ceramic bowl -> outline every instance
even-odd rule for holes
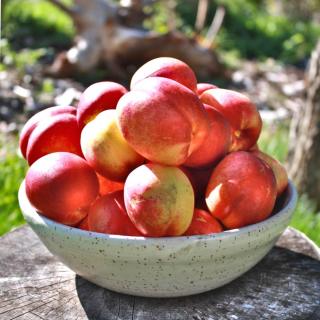
[[[294,186],[290,183],[279,209],[265,221],[239,229],[235,229],[218,234],[157,238],[150,238],[110,235],[85,231],[57,223],[39,214],[31,205],[26,196],[24,182],[19,189],[19,202],[25,219],[50,252],[76,273],[86,279],[98,285],[114,291],[134,295],[152,297],[173,297],[190,295],[207,291],[225,285],[247,271],[260,261],[273,246],[280,235],[288,225],[296,203],[297,195]]]

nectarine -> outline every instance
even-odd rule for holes
[[[204,108],[196,94],[184,86],[173,80],[159,77],[149,77],[137,83],[132,91],[124,95],[119,101],[116,109],[118,114],[120,127],[124,137],[135,150],[150,161],[168,165],[178,165],[183,164],[193,151],[199,148],[208,133],[209,125]]]
[[[84,230],[89,231],[88,218],[88,214],[77,226],[77,228]]]
[[[135,227],[127,215],[124,203],[123,196],[123,191],[115,191],[117,192],[110,193],[99,198],[91,205],[88,216],[88,222],[89,230],[102,233],[119,235],[138,236],[142,236],[141,234]]]
[[[285,190],[288,185],[288,176],[285,167],[276,159],[261,151],[255,150],[251,151],[251,152],[266,163],[272,169],[276,179],[277,187],[277,195],[280,196]]]
[[[77,118],[80,129],[82,129],[86,124],[92,120],[101,112],[108,109],[114,109],[116,106],[118,101],[127,91],[127,89],[118,83],[107,81],[102,82],[94,83],[85,90],[80,97],[77,110]]]
[[[206,90],[200,97],[201,101],[212,106],[216,109],[221,112],[224,117],[230,122],[232,130],[232,142],[229,151],[248,150],[257,142],[262,128],[262,121],[259,113],[255,105],[244,95],[235,91],[217,88],[215,89]]]
[[[119,128],[115,110],[105,110],[99,114],[96,118],[87,124],[81,132],[81,148],[86,160],[93,167],[96,172],[110,180],[120,181],[118,182],[124,181],[130,171],[144,162],[144,158],[135,151],[127,142],[124,138]]]
[[[180,60],[170,57],[160,57],[149,61],[139,68],[135,73],[132,78],[130,88],[134,89],[136,84],[140,81],[146,78],[151,77],[161,77],[171,79],[176,81],[185,86],[191,90],[197,93],[197,82],[196,77],[193,71],[187,64]]]
[[[27,160],[30,165],[38,159],[47,154],[55,152],[70,152],[83,157],[80,145],[80,131],[78,127],[76,118],[74,115],[67,113],[63,113],[40,121],[30,135],[27,147]]]
[[[241,151],[237,151],[229,154],[217,165],[213,171],[208,184],[206,192],[206,202],[210,212],[216,218],[221,221],[223,225],[229,229],[238,228],[264,220],[271,214],[276,200],[277,190],[275,177],[271,169],[261,160],[249,152]]]
[[[186,175],[178,168],[151,163],[141,166],[132,171],[126,179],[124,189],[124,196],[125,204],[129,217],[136,227],[143,235],[152,237],[171,236],[177,236],[181,235],[186,231],[190,224],[192,219],[194,207],[194,195],[192,186]]]
[[[36,161],[29,169],[26,176],[26,194],[31,204],[43,215],[58,222],[68,225],[75,225],[85,218],[89,205],[94,201],[98,194],[99,186],[97,177],[93,169],[88,165],[84,159],[74,154],[65,152],[56,152],[44,156]]]
[[[217,219],[216,219],[206,211],[201,209],[199,209],[195,208],[192,221],[187,231],[183,234],[186,236],[197,235],[201,235],[213,233],[219,233],[223,231],[223,229],[221,225]]]
[[[19,144],[22,155],[26,158],[27,149],[29,138],[32,132],[36,127],[41,120],[50,118],[51,117],[57,115],[66,113],[69,114],[76,115],[76,108],[71,106],[53,106],[55,107],[50,107],[39,112],[32,116],[26,123],[22,129],[21,134],[20,132]]]
[[[231,128],[229,122],[225,119],[221,113],[212,107],[208,105],[204,105],[207,115],[209,122],[209,131],[206,138],[203,142],[187,159],[184,164],[185,166],[192,167],[206,167],[211,166],[224,157],[228,151],[230,147],[231,141]]]
[[[97,173],[97,175],[99,183],[99,194],[101,195],[105,195],[112,192],[116,191],[123,190],[124,186],[124,183],[122,182],[118,182],[110,180],[102,176]]]
[[[212,89],[218,88],[218,87],[212,84],[208,83],[198,83],[197,86],[197,94],[200,96],[203,92],[207,90]]]

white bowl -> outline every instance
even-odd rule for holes
[[[24,182],[19,189],[19,202],[25,219],[50,252],[76,273],[88,280],[96,284],[111,290],[128,294],[151,297],[169,297],[184,296],[204,292],[225,285],[247,271],[260,261],[273,246],[280,235],[288,225],[296,203],[297,195],[294,186],[290,183],[283,200],[283,205],[274,215],[262,222],[242,228],[209,235],[154,238],[109,235],[85,231],[57,223],[37,213],[28,200],[25,191]]]

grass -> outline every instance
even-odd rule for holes
[[[265,152],[271,155],[277,159],[281,162],[284,163],[286,159],[288,151],[288,128],[289,124],[285,124],[280,126],[274,125],[264,125],[261,135],[258,142],[259,147]]]
[[[1,194],[0,203],[0,235],[5,233],[18,226],[24,223],[24,220],[20,211],[17,198],[18,189],[21,182],[24,177],[26,170],[26,162],[17,154],[17,137],[8,136],[4,134],[0,134],[0,196]]]
[[[290,225],[303,232],[310,238],[320,247],[320,213],[314,213],[316,212],[314,204],[310,200],[306,195],[300,195],[298,203],[294,215],[291,221]]]

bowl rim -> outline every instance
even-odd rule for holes
[[[26,216],[30,217],[39,224],[45,225],[51,229],[65,233],[71,234],[76,236],[93,238],[98,239],[126,241],[124,240],[151,242],[173,242],[178,240],[181,241],[191,239],[201,240],[222,239],[227,237],[240,235],[246,233],[253,232],[266,226],[286,215],[289,211],[292,215],[297,202],[298,195],[295,187],[291,180],[289,180],[286,192],[288,193],[285,203],[281,209],[266,219],[260,222],[236,229],[227,230],[219,233],[213,233],[202,235],[179,236],[161,237],[153,237],[131,236],[107,234],[84,230],[74,227],[65,225],[54,221],[38,213],[28,200],[25,189],[25,180],[23,180],[19,188],[18,197],[20,208],[27,223],[29,223]]]

